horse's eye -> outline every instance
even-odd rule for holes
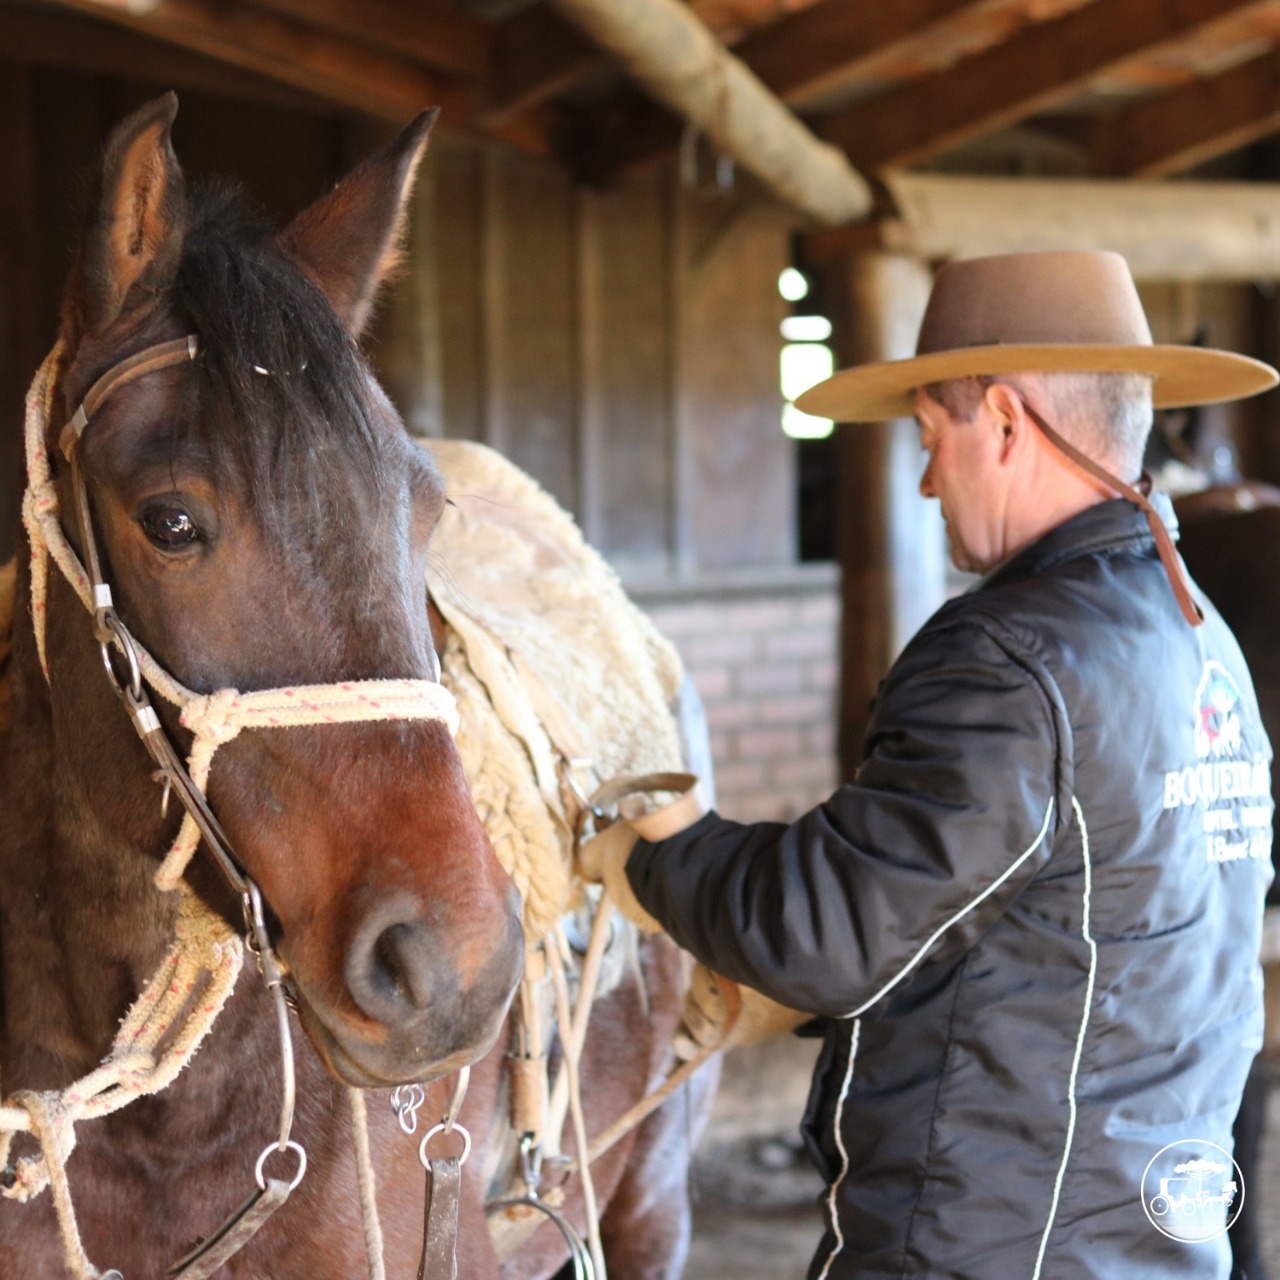
[[[200,531],[189,513],[180,506],[163,506],[149,509],[142,516],[140,522],[144,532],[153,544],[162,550],[179,550],[200,539]]]

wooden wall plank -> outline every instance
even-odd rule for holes
[[[508,457],[531,473],[563,504],[573,510],[577,504],[575,304],[573,280],[572,189],[568,179],[558,171],[519,156],[504,155],[496,175],[500,205],[501,263],[494,266],[492,322],[502,367],[487,369],[494,412],[488,439]]]
[[[671,376],[667,338],[667,254],[665,185],[659,177],[652,176],[620,185],[593,198],[596,295],[593,304],[595,334],[587,333],[599,424],[592,439],[592,480],[598,488],[598,529],[591,530],[601,548],[619,568],[633,574],[651,574],[666,568],[669,546],[669,509],[672,483],[668,444],[668,392]]]
[[[0,119],[5,122],[0,132],[0,171],[6,175],[0,190],[0,411],[5,426],[0,438],[0,560],[7,560],[14,550],[22,484],[22,424],[25,391],[44,352],[38,320],[40,226],[36,195],[36,151],[31,74],[26,68],[0,61]]]
[[[473,148],[443,143],[430,151],[426,163],[433,168],[436,209],[436,236],[430,250],[434,253],[440,323],[442,431],[448,437],[479,439],[485,435],[486,400],[485,353],[485,294],[481,283],[484,228],[484,157]]]
[[[779,384],[780,322],[788,311],[776,288],[779,274],[789,262],[789,223],[778,213],[742,198],[736,201],[687,196],[690,225],[681,333],[683,410],[693,445],[693,509],[690,515],[692,552],[698,571],[784,565],[795,560],[795,493],[793,445],[780,429],[782,402]]]

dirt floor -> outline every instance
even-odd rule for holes
[[[822,1233],[822,1217],[816,1202],[823,1189],[820,1181],[808,1166],[798,1145],[777,1138],[723,1143],[703,1149],[696,1162],[696,1200],[693,1245],[683,1280],[803,1280],[809,1259]],[[1260,1186],[1246,1187],[1246,1211],[1261,1214],[1269,1268],[1266,1278],[1250,1276],[1250,1280],[1280,1280],[1280,1152],[1280,1082],[1273,1081]]]

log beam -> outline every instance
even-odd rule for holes
[[[1094,78],[1160,46],[1191,38],[1211,23],[1263,6],[1256,0],[1112,0],[1089,4],[1058,19],[1036,24],[988,51],[963,60],[955,66],[881,94],[850,109],[830,114],[818,121],[819,133],[844,149],[856,165],[865,172],[921,163],[972,139],[1021,120],[1088,87]]]
[[[717,146],[782,198],[825,224],[838,225],[865,216],[872,204],[870,188],[836,149],[820,142],[705,28],[680,0],[556,0],[557,8],[594,41],[621,61],[625,69],[651,93],[704,130]]]
[[[1113,249],[1125,255],[1138,279],[1174,281],[1250,281],[1280,278],[1280,184],[1153,182],[1062,179],[1002,179],[899,172],[885,176],[886,184],[898,210],[898,217],[869,226],[815,233],[802,246],[806,259],[815,264],[840,261],[850,253],[879,250],[916,255],[928,261],[1038,249]]]
[[[1183,172],[1280,130],[1280,50],[1275,50],[1229,70],[1143,102],[1120,115],[1100,121],[1094,136],[1095,171],[1113,176],[1160,177]]]

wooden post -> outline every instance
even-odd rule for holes
[[[903,420],[886,423],[837,426],[840,522],[838,534],[842,572],[841,673],[839,751],[842,778],[852,779],[861,759],[870,706],[881,680],[907,640],[940,604],[944,594],[944,537],[936,503],[924,500],[917,491],[922,462],[915,422]],[[875,253],[854,255],[835,266],[832,293],[838,355],[841,365],[908,357],[913,351],[930,284],[929,268],[915,258]]]

